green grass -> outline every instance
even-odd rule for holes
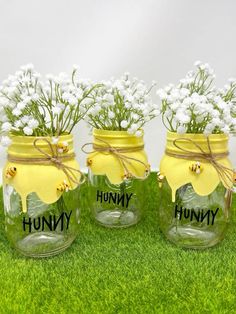
[[[159,230],[157,218],[158,196],[154,173],[149,179],[150,186],[146,209],[145,219],[136,226],[128,229],[118,230],[106,229],[96,225],[90,218],[89,211],[86,207],[82,209],[80,232],[76,241],[67,251],[53,258],[41,259],[33,259],[21,257],[13,250],[9,246],[4,234],[3,213],[1,213],[0,236],[0,313],[7,313],[105,313],[198,313],[236,313],[236,242],[235,225],[231,224],[226,239],[216,247],[202,251],[187,250],[177,247],[166,241]],[[86,197],[86,187],[81,191]]]

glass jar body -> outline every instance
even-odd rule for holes
[[[97,223],[103,226],[113,228],[125,228],[134,225],[139,222],[142,216],[142,213],[145,200],[144,201],[145,194],[144,190],[146,185],[144,180],[132,178],[124,181],[120,184],[111,184],[106,175],[94,175],[89,168],[88,176],[89,196],[89,205],[93,217]]]
[[[231,192],[228,190],[220,183],[212,193],[206,196],[201,196],[196,193],[195,192],[191,184],[185,184],[176,191],[176,195],[175,202],[172,202],[172,191],[166,179],[164,179],[160,188],[160,194],[161,198],[159,212],[159,220],[160,228],[167,238],[174,243],[183,247],[198,249],[202,249],[213,246],[219,242],[224,238],[229,220],[230,214]]]
[[[63,192],[60,198],[54,204],[47,204],[40,200],[35,192],[31,193],[27,196],[27,212],[22,212],[22,202],[21,197],[11,185],[3,186],[5,220],[5,229],[7,237],[12,247],[22,254],[27,256],[36,257],[45,257],[55,255],[63,251],[71,245],[78,233],[80,211],[78,207],[79,199],[79,187],[73,190],[69,190],[68,192]]]

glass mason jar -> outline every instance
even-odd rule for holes
[[[79,220],[79,210],[78,206],[80,173],[78,164],[74,156],[72,135],[64,135],[59,137],[58,144],[51,144],[51,139],[44,137],[12,136],[12,143],[8,150],[8,160],[3,171],[3,186],[5,221],[5,229],[7,237],[12,247],[24,255],[34,257],[45,257],[55,255],[69,247],[74,240],[78,232]],[[57,164],[51,160],[52,155],[56,156]]]
[[[125,131],[113,131],[94,129],[93,134],[94,138],[93,145],[94,152],[90,153],[87,159],[87,164],[89,168],[88,178],[89,192],[89,202],[92,215],[97,223],[106,227],[117,228],[128,227],[137,223],[141,219],[145,198],[145,180],[149,173],[149,167],[146,154],[144,150],[143,136],[139,137],[129,134]]]
[[[222,240],[225,235],[230,216],[231,194],[232,181],[230,175],[233,179],[233,173],[232,166],[227,157],[228,151],[228,137],[223,134],[213,134],[208,137],[209,142],[204,134],[179,134],[168,132],[167,139],[166,152],[161,162],[158,177],[161,198],[159,210],[159,220],[160,228],[166,237],[171,241],[180,246],[189,248],[202,249],[213,246]],[[204,152],[210,154],[217,163],[225,167],[223,171],[228,171],[226,176],[218,169],[204,157],[200,154]],[[221,176],[223,174],[224,181]]]

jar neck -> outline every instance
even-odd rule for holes
[[[51,137],[46,137],[42,136],[38,137],[30,136],[16,136],[12,135],[11,138],[12,142],[8,149],[8,154],[12,156],[19,157],[42,157],[42,154],[39,149],[43,151],[43,152],[47,154],[52,155],[50,144],[51,144],[53,149],[56,154],[57,150],[57,145],[61,144],[67,146],[66,153],[69,154],[74,154],[73,141],[73,137],[70,133],[66,135],[62,135],[58,137],[58,143],[53,143]]]
[[[139,137],[130,134],[126,131],[114,131],[97,129],[93,129],[93,138],[94,136],[93,142],[95,145],[102,146],[107,146],[109,145],[116,148],[127,148],[138,147],[142,148],[144,144],[143,139],[143,134]]]
[[[194,134],[190,133],[184,134],[180,134],[172,132],[168,132],[167,137],[166,150],[173,153],[183,153],[182,149],[194,153],[201,153],[199,146],[204,152],[209,153],[209,146],[210,144],[210,149],[212,153],[216,154],[227,153],[228,151],[228,136],[225,134],[211,134],[207,136],[203,134]]]

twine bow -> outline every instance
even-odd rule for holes
[[[67,177],[69,181],[71,181],[76,184],[81,184],[85,181],[85,177],[83,173],[78,169],[69,166],[64,164],[63,161],[65,160],[69,160],[75,157],[75,153],[64,155],[66,156],[58,156],[57,150],[56,152],[55,152],[52,145],[49,140],[48,140],[44,138],[38,138],[34,140],[33,145],[35,149],[45,156],[46,157],[32,158],[24,158],[12,156],[13,155],[8,155],[8,160],[12,162],[14,162],[26,164],[40,164],[44,165],[47,164],[51,164],[55,166],[59,169],[63,171]],[[46,142],[50,150],[50,153],[48,153],[44,150],[37,145],[39,144],[37,144],[39,140],[42,141]],[[76,172],[80,174],[80,179],[79,182],[76,178]]]
[[[107,142],[101,139],[96,138],[96,140],[97,140],[105,144],[107,146],[103,146],[92,143],[86,143],[82,146],[81,150],[86,154],[88,154],[96,152],[103,152],[114,155],[120,162],[125,172],[125,173],[124,177],[129,178],[133,177],[135,178],[144,180],[150,173],[150,167],[142,161],[136,158],[125,155],[123,154],[132,152],[141,151],[144,147],[144,145],[140,146],[137,146],[128,148],[114,147]],[[128,169],[127,164],[132,166],[132,161],[138,162],[139,163],[143,165],[145,169],[145,176],[141,177],[135,175],[131,173]],[[94,150],[89,152],[84,149],[87,145],[92,145]]]
[[[220,179],[224,184],[227,188],[231,189],[232,187],[233,186],[228,183],[231,182],[233,183],[234,171],[234,170],[225,166],[218,162],[218,159],[220,159],[228,156],[228,152],[222,153],[213,153],[210,144],[209,137],[207,137],[207,144],[209,152],[205,152],[200,145],[199,145],[191,139],[184,138],[180,138],[176,139],[173,141],[173,145],[185,154],[182,154],[174,153],[168,150],[165,151],[166,154],[172,157],[191,160],[191,159],[198,160],[204,160],[208,162],[214,167],[218,174]],[[193,152],[180,146],[177,141],[184,141],[189,142],[195,146],[199,151],[200,152]]]

